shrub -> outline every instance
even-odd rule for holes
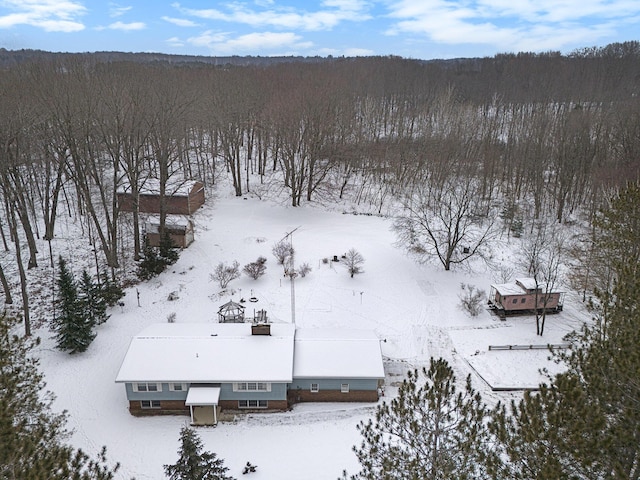
[[[283,265],[293,256],[294,250],[291,244],[283,240],[284,241],[277,242],[272,248],[272,254],[276,257],[278,264]]]
[[[305,277],[308,273],[310,273],[312,269],[308,263],[304,263],[299,266],[298,271],[301,277]]]
[[[468,312],[472,316],[478,316],[482,309],[482,306],[486,297],[486,291],[478,289],[472,285],[468,285],[463,283],[461,285],[462,292],[459,294],[460,302],[460,308]]]
[[[266,271],[266,266],[265,264],[267,260],[265,257],[259,257],[256,261],[245,265],[243,268],[244,273],[255,280],[262,276]]]
[[[221,289],[225,289],[231,281],[240,277],[239,264],[236,260],[232,265],[227,265],[222,262],[219,263],[216,267],[213,274],[211,274],[211,278],[217,281]]]

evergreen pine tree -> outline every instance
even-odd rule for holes
[[[640,459],[640,338],[640,256],[640,187],[635,183],[612,198],[607,209],[602,211],[597,223],[602,232],[597,241],[599,247],[610,260],[615,279],[611,290],[598,292],[595,322],[570,335],[571,349],[557,355],[568,366],[566,371],[554,377],[548,387],[543,385],[538,393],[526,394],[521,402],[512,404],[510,415],[500,408],[492,425],[509,459],[506,477],[516,479],[545,478],[586,479],[607,478],[638,478]]]
[[[159,256],[155,248],[150,245],[146,239],[145,240],[142,255],[142,259],[138,265],[137,274],[141,280],[148,280],[160,274],[166,267],[165,263]]]
[[[425,384],[419,387],[420,375],[418,371],[409,372],[408,377],[399,388],[398,396],[389,403],[385,402],[376,409],[375,421],[361,422],[358,428],[363,438],[361,445],[353,448],[363,469],[350,479],[384,479],[411,480],[434,479],[479,479],[490,478],[488,471],[499,463],[489,444],[490,437],[486,424],[488,413],[479,394],[472,389],[469,376],[464,391],[458,392],[453,371],[446,361],[431,359],[429,370],[422,369]],[[343,478],[348,478],[345,471]]]
[[[117,279],[113,279],[105,269],[103,269],[100,276],[101,280],[99,287],[100,287],[100,293],[107,307],[111,307],[117,304],[120,299],[124,297],[125,293]]]
[[[79,300],[81,304],[81,310],[85,318],[94,325],[105,323],[109,316],[106,312],[107,306],[101,285],[95,283],[86,270],[83,270],[78,290],[79,296]]]
[[[108,480],[113,478],[118,466],[111,468],[105,464],[105,449],[92,461],[82,450],[74,450],[63,442],[68,435],[65,413],[57,414],[52,412],[53,395],[49,392],[44,391],[45,385],[42,374],[38,370],[38,360],[28,351],[39,343],[39,339],[21,338],[11,333],[17,322],[4,316],[0,316],[0,478],[10,480],[67,480],[71,478],[81,480]]]
[[[174,264],[178,260],[179,256],[178,251],[170,237],[169,233],[166,229],[161,237],[159,244],[159,256],[166,266]]]
[[[56,310],[56,315],[53,321],[53,327],[56,334],[56,345],[59,349],[72,353],[85,352],[95,337],[94,323],[83,310],[83,303],[79,296],[78,288],[71,272],[67,267],[66,261],[60,256],[59,261],[59,275],[57,280],[58,294],[55,302]]]
[[[182,427],[180,435],[180,440],[181,444],[178,450],[179,459],[176,464],[170,465],[164,465],[165,474],[172,480],[234,480],[233,477],[227,475],[228,468],[224,466],[224,460],[217,458],[215,453],[203,451],[202,441],[194,430],[188,427]]]

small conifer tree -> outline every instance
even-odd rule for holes
[[[161,237],[159,245],[159,256],[160,260],[164,262],[165,266],[172,265],[177,261],[179,257],[178,250],[171,239],[168,231],[166,229]]]
[[[72,273],[67,267],[66,261],[60,256],[59,261],[59,272],[57,281],[58,291],[58,296],[55,302],[56,312],[53,322],[53,329],[55,333],[56,345],[59,349],[72,353],[85,352],[95,337],[94,323],[83,311],[82,304],[78,291],[78,287]]]
[[[160,274],[166,267],[165,263],[159,256],[155,248],[151,246],[147,240],[145,239],[142,256],[143,257],[138,266],[137,273],[138,277],[142,280],[148,280]]]
[[[216,454],[207,451],[203,451],[202,441],[194,430],[188,427],[182,427],[180,435],[180,446],[178,450],[179,459],[174,465],[164,465],[164,471],[170,480],[235,480],[227,474],[228,468],[224,466],[224,460],[217,458]]]
[[[108,308],[114,306],[125,294],[125,293],[117,279],[112,278],[104,268],[101,274],[100,289],[101,294]]]
[[[84,316],[95,325],[103,324],[110,316],[106,313],[107,307],[107,303],[101,285],[96,283],[91,277],[86,270],[83,270],[80,281],[78,293],[79,293],[80,308]]]

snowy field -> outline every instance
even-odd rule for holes
[[[535,345],[562,342],[562,337],[589,318],[575,294],[567,294],[564,312],[548,317],[544,337],[535,335],[535,317],[523,316],[501,321],[486,310],[474,319],[459,308],[460,283],[472,284],[488,292],[491,284],[503,282],[479,262],[468,271],[446,272],[439,265],[418,265],[395,246],[390,218],[349,214],[307,206],[292,208],[268,201],[231,196],[230,190],[222,189],[195,214],[196,240],[167,272],[148,282],[127,290],[123,306],[112,309],[109,321],[97,328],[97,336],[87,352],[73,356],[57,351],[46,326],[35,331],[43,340],[38,352],[49,389],[57,394],[55,408],[68,410],[73,444],[94,454],[106,444],[110,460],[122,463],[118,478],[163,479],[163,464],[176,462],[180,427],[187,423],[188,417],[135,418],[128,413],[124,385],[113,383],[132,336],[151,324],[165,321],[174,312],[177,322],[216,322],[218,307],[229,300],[247,299],[247,315],[263,308],[272,322],[291,322],[291,285],[270,251],[273,245],[292,230],[297,266],[307,261],[313,272],[295,281],[295,322],[301,327],[343,327],[374,330],[381,340],[387,373],[386,400],[408,369],[427,365],[431,356],[445,358],[452,364],[460,381],[470,373],[474,384],[488,404],[519,397],[519,392],[493,392],[491,388],[532,388],[544,379],[539,368],[557,369],[546,351],[488,351],[488,345]],[[206,449],[217,453],[237,478],[247,460],[259,467],[250,479],[317,480],[336,479],[345,468],[352,473],[359,469],[351,447],[361,441],[355,425],[373,415],[375,404],[301,404],[289,412],[245,416],[213,428],[198,428]],[[255,281],[244,275],[230,283],[227,294],[220,294],[218,284],[209,277],[218,263],[237,260],[241,266],[256,260],[259,255],[267,258],[267,274]],[[353,247],[365,257],[364,273],[351,279],[341,262],[322,261],[344,253]],[[515,267],[515,276],[522,276],[509,252],[518,252],[518,239],[499,247],[493,261]],[[71,256],[75,248],[62,237],[54,240],[54,251]],[[168,301],[170,293],[178,294],[176,300]],[[45,243],[40,251],[49,251]]]

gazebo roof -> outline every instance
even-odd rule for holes
[[[237,311],[244,311],[245,307],[244,305],[231,301],[229,301],[221,306],[219,309],[218,313],[221,314]]]

